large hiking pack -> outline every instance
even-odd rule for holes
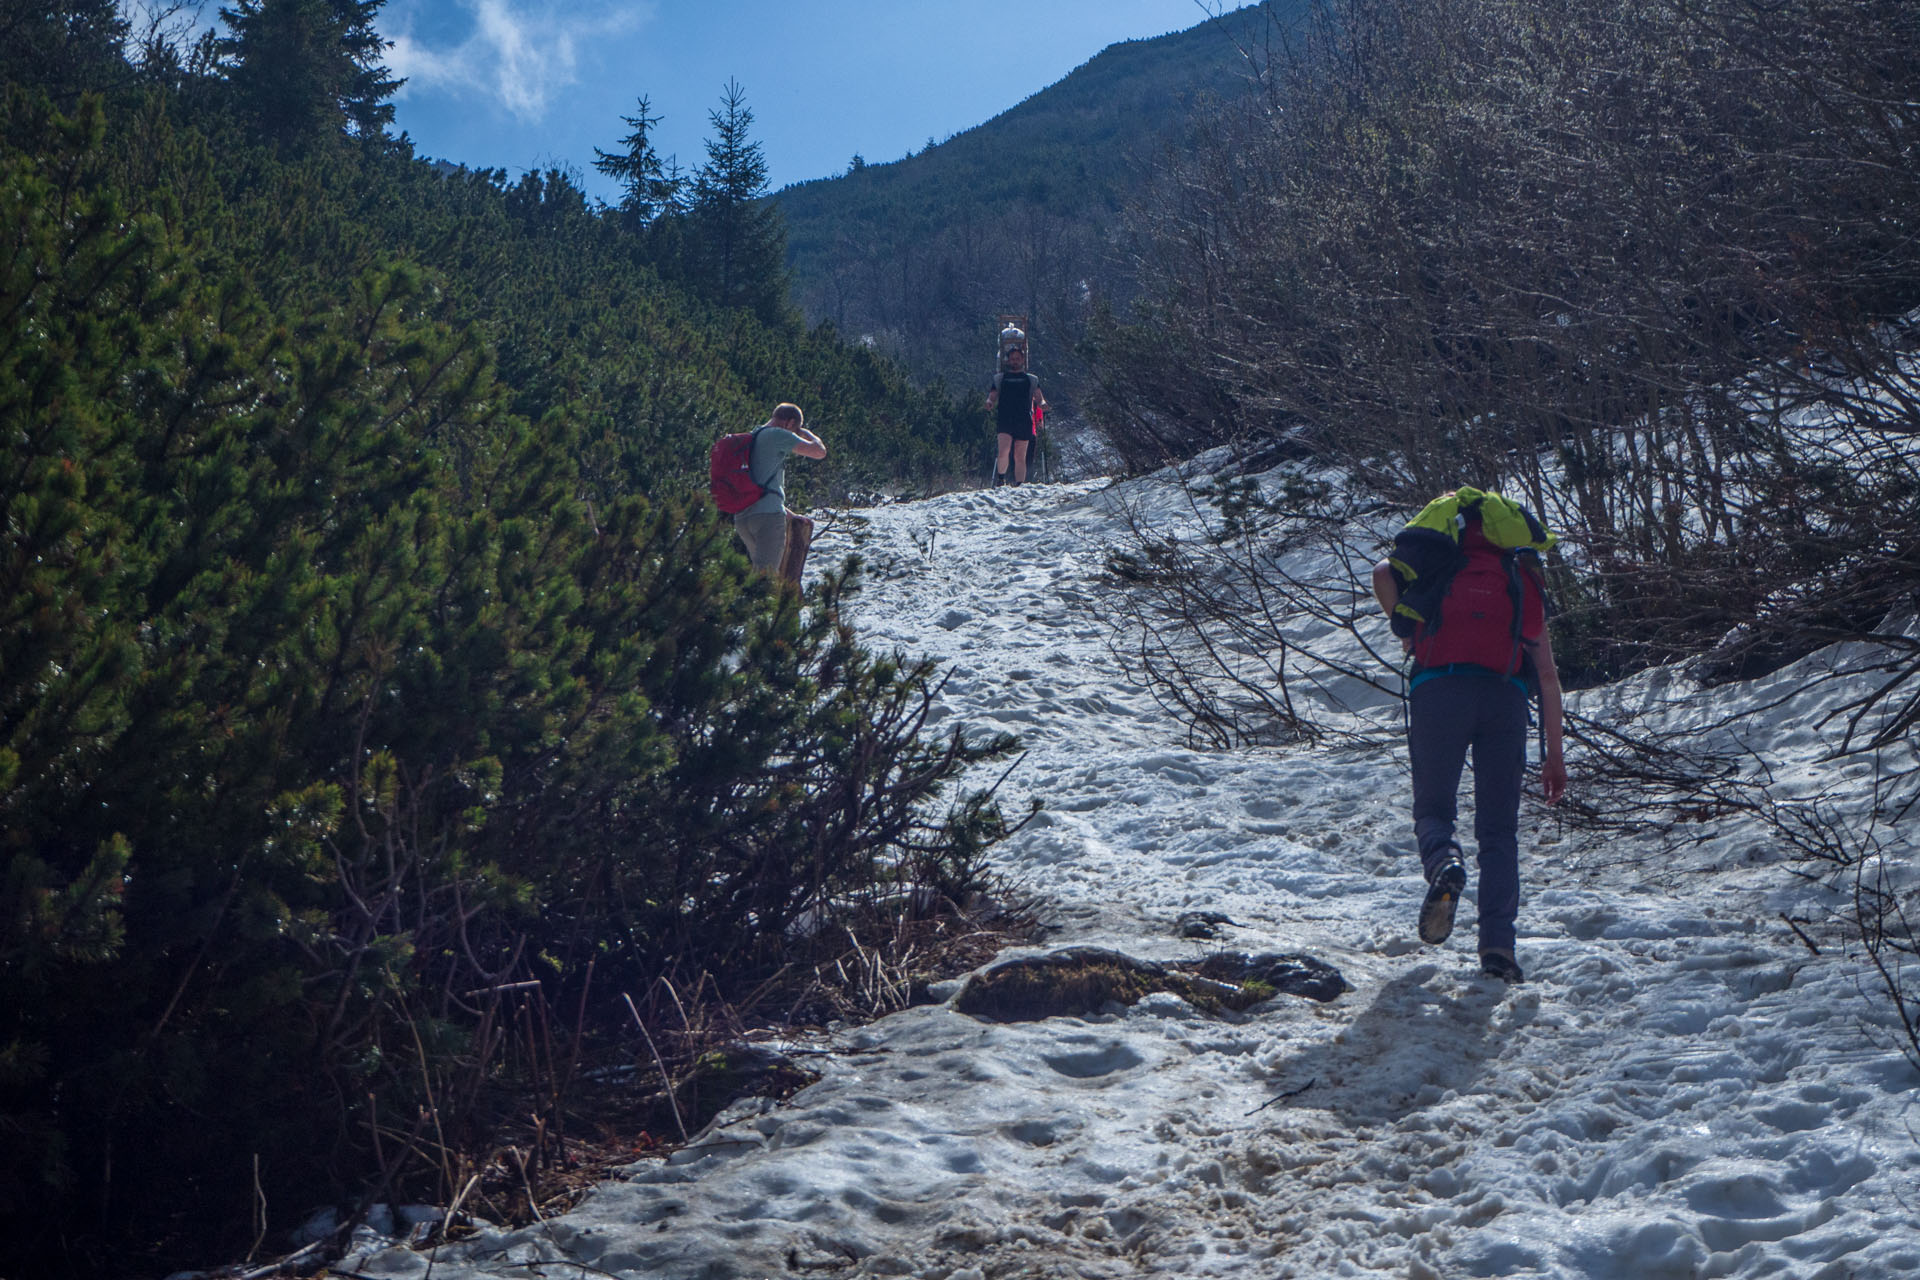
[[[710,455],[710,493],[717,507],[725,514],[738,514],[765,495],[765,489],[751,477],[752,447],[760,429],[724,435],[713,445]]]
[[[1031,361],[1026,328],[1027,323],[1025,315],[1000,315],[999,320],[1003,327],[999,333],[997,367],[1003,373],[1009,369],[1008,356],[1017,349]]]
[[[1390,562],[1401,592],[1390,623],[1395,634],[1412,640],[1416,669],[1429,670],[1459,666],[1480,667],[1504,676],[1521,675],[1526,668],[1522,643],[1527,584],[1521,575],[1530,573],[1538,590],[1538,557],[1556,540],[1526,508],[1498,494],[1463,487],[1432,502],[1396,536]]]

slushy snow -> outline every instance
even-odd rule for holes
[[[1450,944],[1425,948],[1413,932],[1422,891],[1395,708],[1359,698],[1344,745],[1200,752],[1114,656],[1098,576],[1107,552],[1127,542],[1123,507],[1176,519],[1185,499],[1164,476],[961,493],[839,514],[814,547],[816,565],[858,550],[870,570],[851,612],[870,647],[938,657],[950,674],[934,728],[1019,732],[1029,751],[1002,789],[1010,813],[1039,796],[1045,811],[995,853],[997,870],[1040,899],[1054,932],[1028,955],[1077,944],[1110,947],[1144,960],[1192,960],[1221,949],[1311,954],[1338,967],[1355,989],[1328,1005],[1284,995],[1239,1015],[1209,1016],[1166,994],[1107,1015],[994,1025],[934,1004],[786,1047],[823,1076],[789,1101],[740,1103],[683,1150],[636,1164],[562,1217],[421,1252],[370,1240],[338,1270],[373,1278],[582,1277],[718,1280],[797,1276],[909,1276],[930,1279],[1167,1277],[1558,1277],[1609,1280],[1715,1277],[1865,1280],[1920,1275],[1920,1074],[1904,1056],[1887,1001],[1857,954],[1805,946],[1783,921],[1839,907],[1846,888],[1799,877],[1766,827],[1737,813],[1637,836],[1592,835],[1530,800],[1523,808],[1520,957],[1529,981],[1510,988],[1477,973],[1472,885]],[[1848,657],[1830,650],[1756,684],[1705,690],[1666,670],[1569,700],[1576,713],[1643,731],[1708,727],[1767,771],[1776,800],[1823,794],[1868,805],[1872,764],[1827,759],[1840,728],[1821,717],[1858,685],[1810,678]],[[1177,937],[1175,919],[1197,909],[1229,917],[1217,942]],[[1910,875],[1910,835],[1881,830],[1897,872]]]

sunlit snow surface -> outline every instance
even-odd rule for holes
[[[917,1008],[807,1047],[821,1081],[781,1105],[741,1107],[671,1159],[642,1161],[563,1218],[426,1252],[373,1246],[340,1267],[368,1277],[605,1276],[698,1280],[792,1276],[1049,1277],[1783,1277],[1806,1280],[1920,1276],[1920,1075],[1897,1051],[1885,998],[1857,963],[1831,951],[1814,958],[1780,919],[1837,906],[1837,896],[1796,876],[1760,826],[1713,818],[1682,851],[1574,832],[1535,804],[1524,808],[1520,957],[1530,980],[1511,989],[1477,974],[1471,892],[1449,946],[1423,948],[1412,931],[1422,886],[1411,844],[1404,751],[1392,746],[1199,753],[1110,653],[1095,580],[1104,551],[1125,539],[1117,502],[1172,521],[1184,505],[1164,479],[980,491],[844,514],[815,544],[816,565],[859,550],[872,572],[852,611],[870,646],[938,657],[951,673],[938,726],[1019,732],[1030,750],[1003,790],[1012,810],[1039,795],[1047,810],[998,852],[999,869],[1048,903],[1052,946],[1097,943],[1146,959],[1198,958],[1212,948],[1310,953],[1339,967],[1356,989],[1328,1006],[1286,996],[1225,1021],[1156,995],[1122,1015],[990,1026],[941,1006]],[[1748,687],[1699,692],[1676,673],[1655,673],[1572,705],[1600,719],[1667,697],[1661,717],[1703,722],[1754,707],[1725,732],[1762,755],[1787,794],[1844,779],[1818,717],[1840,685],[1796,697],[1805,667]],[[1226,913],[1237,925],[1212,944],[1175,937],[1174,918],[1197,907]]]

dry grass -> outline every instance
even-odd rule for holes
[[[558,1099],[545,1100],[529,1089],[502,1090],[492,1110],[503,1118],[495,1131],[470,1147],[460,1166],[478,1179],[461,1208],[495,1224],[520,1227],[569,1210],[601,1182],[618,1179],[629,1164],[675,1151],[730,1105],[745,1098],[787,1099],[818,1077],[777,1046],[824,1036],[831,1024],[861,1024],[928,1000],[928,986],[973,971],[1006,947],[1032,941],[1042,931],[1030,906],[966,911],[947,905],[935,914],[856,912],[837,926],[839,944],[804,969],[793,965],[737,1002],[724,1000],[710,983],[696,979],[684,993],[663,980],[634,1004],[660,1055],[649,1054],[630,1023],[586,1033],[581,1058]]]

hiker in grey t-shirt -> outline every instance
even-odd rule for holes
[[[814,526],[813,521],[786,508],[785,467],[791,454],[817,460],[826,458],[826,449],[819,437],[805,427],[803,412],[793,403],[781,403],[755,437],[749,464],[749,476],[766,491],[762,497],[733,517],[734,526],[745,545],[754,568],[799,584]]]

